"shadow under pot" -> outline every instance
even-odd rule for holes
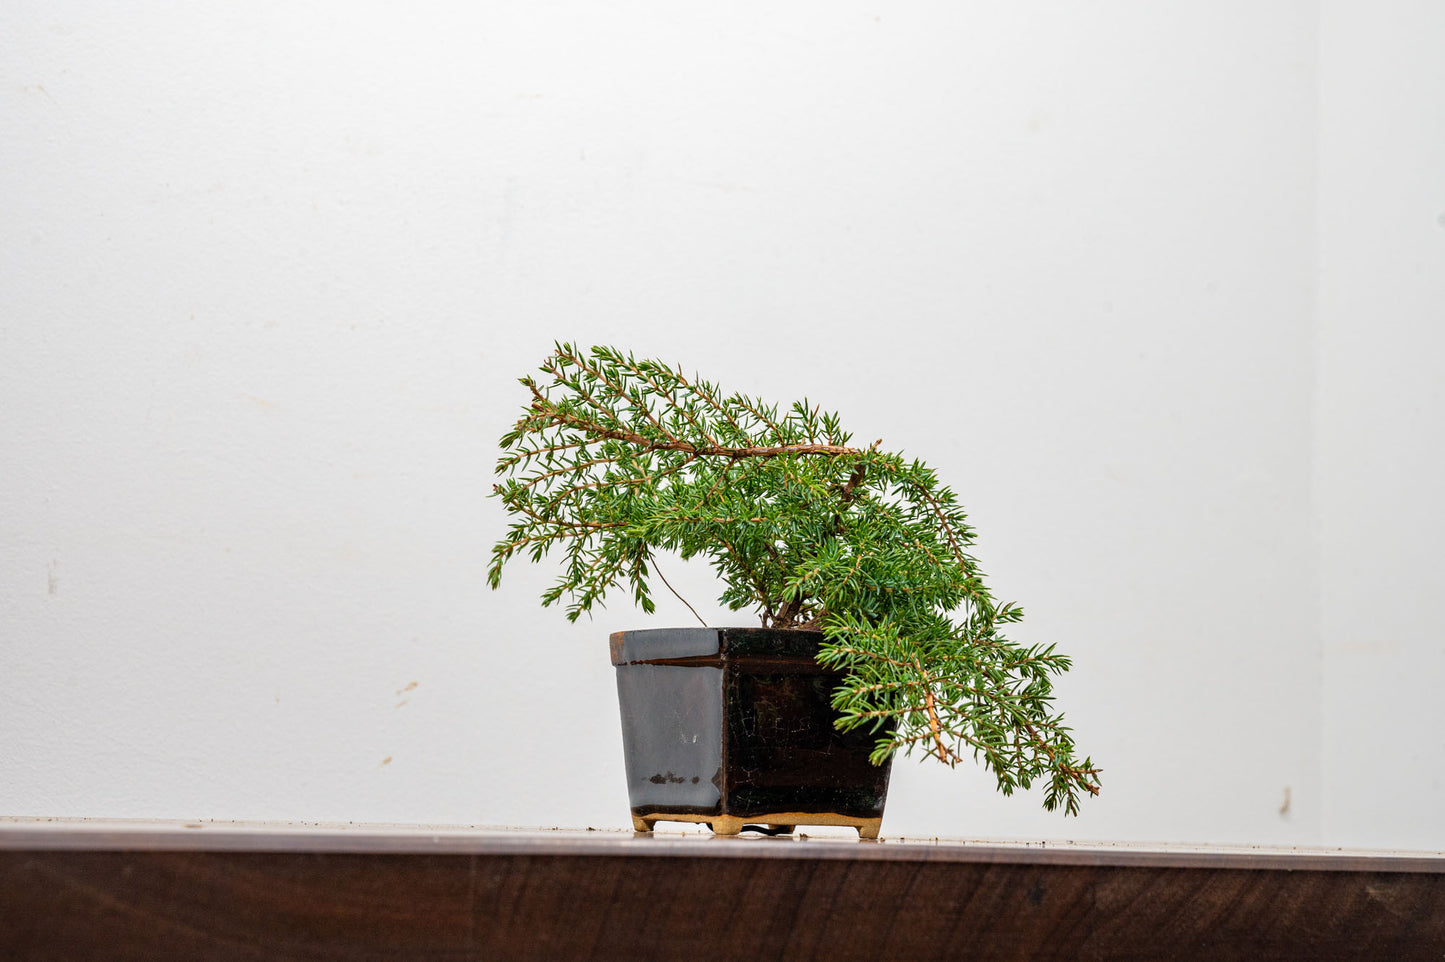
[[[611,635],[611,659],[616,668],[630,804],[634,829],[649,832],[657,821],[707,823],[716,835],[735,835],[752,822],[767,826],[770,833],[790,832],[798,825],[854,826],[862,839],[879,837],[892,759],[877,767],[868,758],[878,735],[865,729],[839,732],[830,698],[844,677],[814,660],[824,635],[815,631],[750,628],[685,628],[626,631]]]

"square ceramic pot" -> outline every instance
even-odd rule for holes
[[[616,669],[630,803],[635,829],[648,832],[657,821],[706,822],[716,834],[735,834],[750,822],[790,831],[799,824],[853,826],[864,839],[878,837],[892,760],[876,767],[867,760],[878,735],[866,730],[838,731],[830,697],[843,678],[814,660],[823,635],[815,631],[750,628],[683,628],[619,632],[611,636],[611,657]]]

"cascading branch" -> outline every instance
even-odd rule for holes
[[[726,587],[720,600],[733,610],[755,609],[766,627],[815,629],[826,635],[818,661],[847,673],[833,700],[844,728],[867,727],[880,734],[872,761],[918,748],[952,767],[969,752],[993,773],[1003,794],[1046,781],[1045,809],[1077,814],[1081,794],[1098,794],[1100,772],[1087,757],[1077,762],[1071,732],[1052,708],[1052,677],[1071,666],[1052,646],[1024,647],[1005,638],[1001,628],[1022,618],[1020,607],[995,603],[969,549],[975,537],[955,496],[925,464],[871,447],[853,447],[835,415],[798,401],[786,411],[615,349],[559,343],[540,368],[543,378],[522,377],[531,404],[502,441],[496,472],[507,477],[493,489],[513,517],[507,536],[494,546],[488,581],[497,588],[504,563],[520,552],[536,563],[555,548],[565,556],[564,573],[542,596],[545,606],[568,598],[567,617],[574,621],[613,589],[626,588],[646,613],[655,610],[649,581],[659,549],[707,558]]]

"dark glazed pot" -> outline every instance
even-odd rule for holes
[[[823,637],[820,632],[753,628],[683,628],[619,632],[611,636],[611,659],[616,669],[633,828],[648,832],[657,821],[707,822],[718,835],[736,835],[746,823],[762,823],[789,831],[799,824],[852,826],[863,839],[878,837],[892,761],[874,767],[867,759],[878,735],[867,730],[837,731],[831,697],[843,675],[819,666],[814,658]]]

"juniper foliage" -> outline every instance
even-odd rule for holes
[[[972,555],[974,533],[953,492],[922,462],[851,442],[835,416],[801,400],[785,410],[685,375],[681,369],[609,348],[558,343],[541,367],[542,378],[523,377],[531,404],[501,442],[495,492],[513,518],[507,536],[494,546],[488,581],[497,588],[504,564],[518,553],[538,562],[556,548],[566,562],[562,574],[543,595],[544,606],[566,601],[567,618],[575,620],[615,589],[624,589],[650,614],[655,551],[707,558],[725,587],[720,601],[733,610],[755,609],[766,627],[817,629],[826,635],[818,661],[846,672],[833,700],[844,728],[866,727],[878,735],[873,761],[918,748],[951,767],[970,754],[994,774],[1004,795],[1042,781],[1045,809],[1077,814],[1081,795],[1099,793],[1099,771],[1087,757],[1078,762],[1071,732],[1053,706],[1052,679],[1071,665],[1052,645],[1026,647],[1006,639],[1003,629],[1023,616],[1017,605],[995,602]]]

